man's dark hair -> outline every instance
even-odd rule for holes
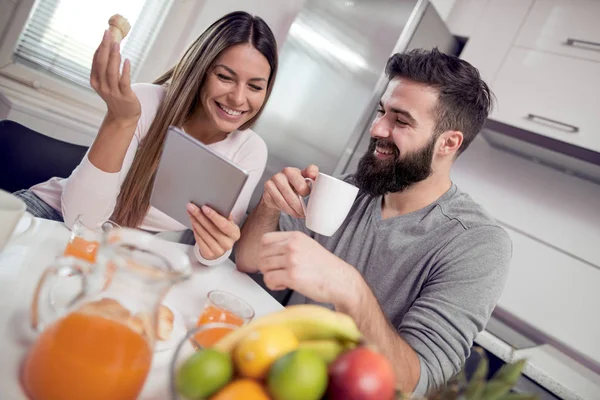
[[[454,130],[462,132],[464,137],[461,147],[456,154],[461,154],[469,145],[480,131],[492,107],[492,94],[488,86],[481,78],[477,69],[467,62],[455,56],[445,54],[436,49],[430,50],[417,49],[404,53],[395,54],[387,61],[386,74],[390,80],[397,77],[404,78],[436,88],[439,92],[438,101],[433,114],[437,120],[434,129],[434,135],[438,136],[445,131]]]

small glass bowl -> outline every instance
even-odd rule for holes
[[[239,328],[239,326],[224,323],[214,322],[215,323],[210,323],[190,329],[182,340],[178,344],[175,350],[170,364],[169,373],[169,381],[171,397],[172,400],[190,400],[178,393],[176,385],[176,378],[179,367],[192,355],[197,351],[203,348],[201,345],[194,340],[195,334],[217,328],[225,328],[235,330]]]

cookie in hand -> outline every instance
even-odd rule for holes
[[[108,21],[109,27],[109,31],[112,35],[115,42],[119,43],[126,37],[129,32],[131,27],[127,20],[122,16],[118,14],[114,14]]]

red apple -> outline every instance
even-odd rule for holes
[[[329,373],[330,379],[328,389],[328,400],[392,400],[395,395],[395,375],[391,363],[381,354],[362,345],[339,356],[329,367]]]

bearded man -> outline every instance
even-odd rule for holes
[[[491,109],[491,93],[475,68],[465,61],[435,50],[429,51],[418,50],[392,56],[385,67],[389,82],[370,130],[371,142],[355,173],[341,178],[361,189],[343,224],[333,236],[327,237],[313,233],[305,227],[303,209],[297,194],[305,196],[311,191],[304,178],[316,178],[319,168],[311,166],[303,170],[288,167],[267,181],[261,201],[245,223],[235,251],[238,269],[245,272],[261,271],[266,285],[273,290],[290,289],[294,291],[290,303],[318,303],[350,315],[368,340],[378,346],[393,363],[400,389],[421,395],[445,382],[460,370],[469,354],[474,338],[485,328],[504,286],[512,253],[512,245],[508,234],[468,195],[451,181],[450,170],[458,155],[466,149],[481,129]]]

